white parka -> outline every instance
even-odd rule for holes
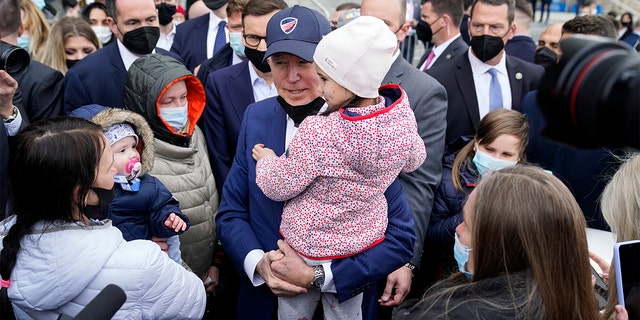
[[[73,222],[59,223],[54,225],[36,224],[31,233],[22,238],[20,250],[11,277],[8,293],[18,319],[57,319],[61,313],[71,316],[77,315],[107,284],[115,284],[125,291],[127,300],[112,319],[201,319],[206,305],[206,296],[202,281],[192,273],[173,261],[152,241],[140,240],[126,242],[118,229],[112,226],[109,219],[91,226],[79,225]],[[14,216],[0,223],[0,243],[15,222]]]

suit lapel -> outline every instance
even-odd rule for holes
[[[511,89],[512,103],[512,110],[519,110],[520,99],[522,96],[522,83],[523,75],[519,67],[518,61],[511,59],[507,55],[506,60],[506,66],[509,79],[509,84]]]
[[[249,68],[248,62],[243,62],[244,66],[240,72],[229,75],[230,80],[225,83],[226,90],[236,115],[238,122],[241,122],[245,111],[249,104],[255,102],[248,68]]]
[[[270,114],[265,120],[269,122],[265,124],[265,128],[279,128],[275,130],[269,130],[269,132],[266,132],[265,141],[265,145],[273,149],[277,155],[282,155],[285,150],[285,138],[287,125],[286,118],[286,114],[275,98],[273,98],[273,102],[274,102],[271,106]]]
[[[195,58],[201,61],[196,64],[199,64],[207,58],[207,39],[209,24],[209,14],[202,16],[200,20],[195,25],[195,29],[191,36],[194,37],[194,41],[196,46],[195,50],[196,54]],[[199,29],[204,29],[204,31],[200,31]]]
[[[454,71],[459,92],[460,92],[475,129],[478,127],[480,118],[479,114],[477,98],[473,76],[468,56],[467,54],[463,54],[456,64],[456,67]]]
[[[116,88],[123,88],[126,77],[127,71],[122,60],[122,58],[117,45],[117,41],[113,41],[106,49],[109,50],[109,56],[110,62],[114,68],[112,74],[111,73],[112,79],[114,84],[116,84]]]
[[[396,59],[392,65],[390,69],[385,76],[383,80],[383,84],[387,84],[391,83],[395,84],[402,85],[401,81],[401,77],[404,72],[404,69],[402,65],[403,58],[399,55]]]

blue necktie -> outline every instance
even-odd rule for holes
[[[218,27],[218,28],[214,44],[213,56],[214,55],[226,44],[226,36],[225,31],[226,21],[223,20],[219,22]]]
[[[489,103],[490,111],[498,108],[502,108],[503,106],[502,94],[500,84],[497,76],[497,72],[495,68],[490,68],[487,72],[491,75]]]

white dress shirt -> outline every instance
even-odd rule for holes
[[[511,109],[512,101],[510,85],[508,73],[506,67],[506,53],[503,52],[502,57],[497,65],[493,66],[484,63],[480,60],[471,52],[471,48],[469,48],[468,54],[473,76],[477,98],[480,118],[481,119],[490,111],[489,104],[489,96],[491,76],[487,71],[491,68],[497,69],[498,80],[500,84],[504,107],[504,108]]]

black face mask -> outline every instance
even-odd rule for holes
[[[218,9],[227,3],[228,0],[203,0],[204,4],[211,10],[216,10]]]
[[[427,43],[431,42],[432,36],[432,31],[430,25],[426,22],[420,19],[415,28],[418,39],[423,42]]]
[[[482,35],[478,36],[473,36],[470,40],[470,45],[472,49],[475,56],[483,62],[490,60],[498,55],[504,48],[504,44],[502,38],[494,36],[486,35]]]
[[[84,214],[89,218],[98,219],[105,219],[108,215],[108,209],[110,204],[115,196],[115,186],[111,189],[105,189],[94,187],[89,188],[95,192],[98,197],[99,201],[98,205],[86,205]]]
[[[155,47],[160,35],[160,31],[158,27],[144,26],[125,33],[123,37],[123,45],[129,50],[134,53],[139,55],[143,55],[150,54]]]
[[[263,62],[265,53],[265,51],[261,51],[245,46],[245,55],[249,60],[257,69],[263,73],[267,73],[271,72],[271,69],[267,62]]]
[[[632,25],[631,22],[625,22],[620,24],[622,25],[622,26],[628,29],[630,29]]]
[[[81,60],[71,60],[67,59],[66,61],[66,65],[68,69],[71,69],[76,63],[80,61]]]
[[[173,15],[175,15],[176,11],[176,6],[174,5],[170,5],[166,3],[163,3],[156,5],[156,7],[158,11],[159,21],[160,25],[164,26],[169,24],[173,19]]]
[[[277,99],[283,109],[287,114],[293,120],[296,127],[308,116],[313,115],[317,115],[319,111],[325,103],[324,99],[320,97],[317,98],[305,105],[293,106],[288,103],[280,96],[278,96]]]
[[[557,64],[558,57],[557,54],[547,47],[545,46],[541,48],[537,50],[536,50],[534,58],[534,63],[543,66],[545,69],[549,67]]]

